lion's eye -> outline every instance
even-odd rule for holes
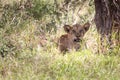
[[[74,33],[77,31],[73,30],[71,31]]]

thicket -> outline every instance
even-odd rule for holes
[[[119,52],[116,48],[115,52],[115,56],[111,54],[106,55],[100,54],[98,55],[93,53],[97,52],[96,51],[98,46],[97,44],[99,35],[97,33],[95,26],[92,22],[94,17],[94,5],[93,0],[0,0],[0,80],[47,80],[101,80],[119,80],[120,78],[120,59],[119,57],[120,55],[116,53]],[[86,34],[84,38],[84,39],[86,43],[81,46],[82,47],[83,47],[81,50],[77,51],[72,51],[63,56],[64,55],[59,54],[57,47],[54,41],[52,40],[54,40],[63,34],[64,34],[62,26],[65,24],[69,24],[71,25],[75,22],[73,21],[78,21],[77,23],[83,24],[88,21],[90,21],[91,25],[90,29]],[[43,39],[47,40],[47,42],[43,40],[43,43],[47,43],[47,45],[43,44],[42,43],[42,47],[37,46],[41,43],[38,42]],[[86,46],[88,47],[84,49],[84,45]],[[87,43],[89,44],[87,45],[85,44]]]
[[[16,56],[21,53],[28,49],[29,52],[34,51],[35,46],[33,46],[38,44],[36,42],[35,44],[36,38],[36,36],[38,36],[43,33],[47,33],[51,34],[52,33],[56,33],[56,32],[60,26],[61,27],[64,24],[72,24],[75,19],[73,15],[73,13],[76,13],[77,15],[77,11],[83,9],[86,4],[84,3],[86,3],[91,7],[88,9],[89,13],[83,16],[81,15],[77,17],[82,19],[81,20],[80,23],[86,21],[90,19],[86,18],[91,14],[93,14],[94,7],[93,6],[93,0],[88,0],[90,1],[84,0],[72,0],[49,0],[19,0],[21,1],[14,0],[10,1],[10,2],[6,0],[0,0],[0,53],[2,56],[3,57],[8,54]]]

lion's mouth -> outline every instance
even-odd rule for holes
[[[73,42],[79,42],[83,41],[79,38],[77,38],[73,40],[75,41]]]

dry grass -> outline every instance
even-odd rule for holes
[[[116,55],[109,55],[95,54],[97,51],[98,44],[98,39],[99,35],[97,33],[95,26],[91,20],[93,18],[93,14],[88,14],[85,14],[89,17],[83,17],[84,14],[80,17],[81,19],[80,23],[82,24],[86,22],[86,21],[90,21],[91,25],[90,29],[89,30],[84,37],[84,42],[81,49],[78,51],[72,51],[63,56],[59,51],[57,46],[56,44],[57,40],[61,35],[65,33],[62,27],[63,24],[64,26],[64,23],[56,23],[57,28],[57,32],[56,33],[51,31],[49,32],[44,31],[44,29],[41,33],[41,27],[45,27],[44,24],[46,22],[50,22],[48,21],[50,20],[48,16],[46,21],[43,18],[44,23],[42,24],[40,21],[39,25],[36,20],[32,19],[27,23],[26,23],[18,28],[17,28],[10,33],[12,34],[6,33],[6,28],[0,29],[0,50],[7,54],[4,58],[0,57],[0,80],[119,80],[120,78],[120,57],[119,53]],[[13,2],[9,0],[2,0],[4,4],[11,2]],[[90,13],[93,12],[92,9],[87,9],[91,11]],[[65,21],[65,19],[61,18],[61,20]],[[84,13],[84,8],[83,11],[81,10]],[[70,24],[73,22],[69,22]],[[8,26],[10,25],[5,25]],[[86,9],[85,12],[86,13]]]

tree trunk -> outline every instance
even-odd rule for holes
[[[95,22],[97,29],[97,30],[101,35],[101,39],[102,43],[101,41],[101,46],[103,45],[102,42],[103,44],[103,39],[106,39],[109,45],[111,45],[111,40],[112,32],[114,31],[114,27],[116,27],[115,25],[117,24],[117,35],[118,39],[117,37],[118,42],[120,42],[120,36],[119,38],[120,34],[120,0],[94,0],[95,6],[95,12],[96,10],[95,17]]]

